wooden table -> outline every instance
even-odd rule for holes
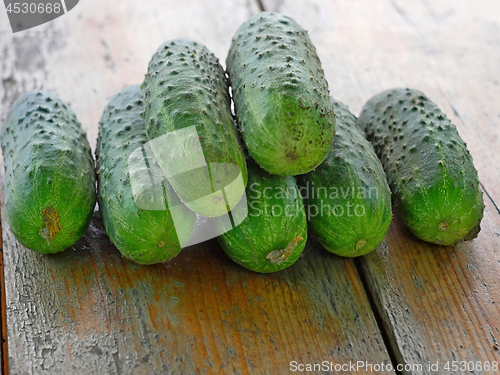
[[[259,275],[238,267],[226,257],[214,240],[185,250],[174,260],[166,265],[141,266],[125,260],[108,240],[97,212],[87,234],[72,248],[51,257],[28,251],[17,243],[2,215],[3,248],[2,289],[2,372],[13,374],[195,374],[287,374],[297,365],[330,362],[339,365],[364,361],[368,365],[406,365],[402,371],[360,369],[334,373],[491,374],[496,371],[474,368],[470,372],[444,370],[447,361],[500,362],[500,167],[500,4],[497,0],[455,1],[351,0],[347,1],[295,0],[179,0],[173,1],[87,0],[63,17],[36,28],[12,35],[5,12],[0,8],[0,120],[4,119],[9,106],[22,94],[35,87],[56,91],[78,115],[94,148],[101,111],[112,96],[124,86],[140,82],[153,52],[162,41],[181,36],[202,41],[224,62],[233,33],[242,22],[262,9],[289,14],[308,30],[322,60],[333,97],[348,104],[357,114],[366,100],[378,92],[396,86],[408,86],[424,91],[448,114],[467,143],[481,179],[486,208],[481,232],[476,240],[453,247],[436,246],[419,241],[407,231],[396,215],[385,240],[374,253],[354,260],[337,257],[323,250],[315,241],[310,241],[302,258],[291,268],[276,274]],[[439,361],[439,372],[427,367]]]

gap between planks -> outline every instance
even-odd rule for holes
[[[396,370],[398,364],[404,364],[403,356],[397,344],[392,335],[390,328],[384,322],[383,316],[384,312],[378,299],[378,295],[373,290],[362,266],[362,259],[365,257],[358,257],[354,259],[355,267],[359,276],[365,294],[370,305],[370,308],[374,316],[376,324],[383,340],[383,342],[389,355],[392,365],[396,374],[399,375],[402,373]]]
[[[258,7],[262,12],[266,11],[264,6],[262,2],[262,0],[255,0],[258,6]]]
[[[498,205],[496,203],[493,198],[489,193],[481,182],[480,181],[480,185],[482,189],[486,195],[488,199],[492,202],[493,205],[496,210],[496,211],[500,216],[500,209]]]
[[[404,363],[403,357],[398,347],[397,343],[393,340],[391,340],[391,329],[385,325],[382,316],[384,312],[380,305],[376,302],[377,294],[372,291],[361,264],[361,260],[359,257],[353,261],[358,274],[365,294],[368,300],[378,328],[391,361],[393,368],[396,369],[397,365]],[[256,0],[262,12],[268,11],[261,0]],[[399,371],[395,370],[395,373],[399,375]],[[490,197],[486,191],[485,191],[489,198]]]

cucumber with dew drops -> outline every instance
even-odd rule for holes
[[[61,101],[56,94],[38,90],[34,90],[20,97],[11,108],[2,127],[1,136],[1,145],[4,158],[5,170],[4,189],[6,218],[15,237],[23,246],[40,253],[56,253],[73,245],[85,232],[90,222],[93,212],[96,198],[94,162],[86,135],[72,110]]]
[[[479,232],[484,209],[483,196],[479,186],[478,176],[470,154],[456,128],[435,103],[421,92],[413,89],[396,88],[385,91],[372,97],[363,107],[358,123],[365,131],[371,141],[385,169],[396,207],[405,224],[416,236],[425,241],[443,245],[453,245],[458,242],[475,238]]]

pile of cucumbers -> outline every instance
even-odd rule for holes
[[[5,163],[5,213],[12,232],[23,246],[41,253],[56,253],[73,245],[87,230],[97,201],[108,236],[125,257],[143,265],[164,262],[176,256],[196,234],[201,217],[221,232],[218,239],[225,252],[237,263],[255,272],[274,272],[293,265],[305,248],[309,230],[327,250],[340,256],[355,257],[372,252],[385,237],[392,219],[392,202],[407,227],[421,240],[448,246],[477,237],[484,208],[477,172],[467,148],[454,126],[431,100],[414,89],[390,89],[368,100],[357,119],[345,105],[331,98],[320,60],[307,32],[289,17],[274,13],[260,13],[242,24],[233,37],[224,70],[216,56],[198,42],[178,38],[161,45],[151,59],[143,84],[126,87],[113,97],[102,113],[94,162],[87,138],[73,112],[53,93],[33,90],[15,101],[1,129],[1,145]]]

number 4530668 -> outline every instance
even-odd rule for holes
[[[9,3],[6,8],[7,13],[13,13],[17,14],[22,13],[26,14],[29,13],[35,14],[34,13],[40,14],[47,13],[47,14],[54,13],[60,13],[62,10],[61,3],[57,2],[53,4],[51,3],[43,4],[45,3]]]
[[[445,370],[454,372],[458,371],[463,372],[472,372],[485,370],[486,371],[498,371],[499,367],[499,363],[496,361],[491,362],[487,361],[486,362],[474,361],[449,361],[445,363],[444,368]]]

